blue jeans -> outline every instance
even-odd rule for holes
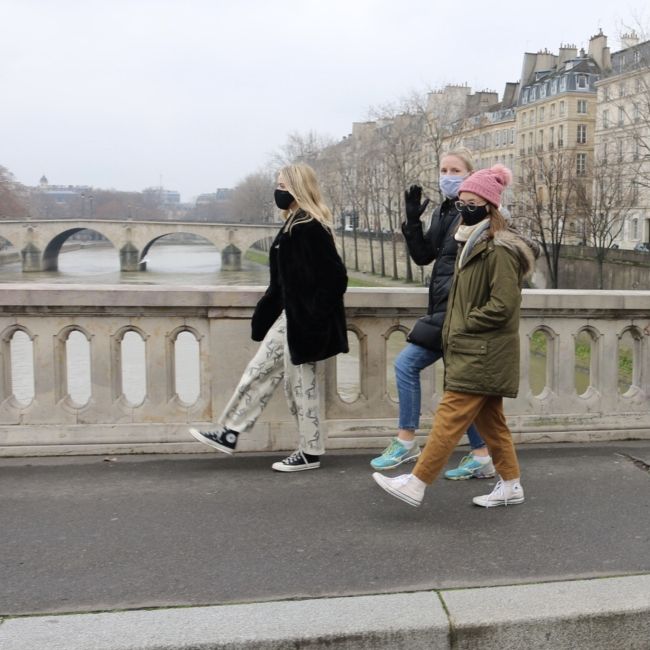
[[[442,357],[441,352],[435,352],[414,344],[408,343],[396,358],[394,363],[399,402],[399,429],[416,430],[419,425],[421,402],[421,393],[420,374],[423,369],[430,366]],[[486,446],[474,424],[471,424],[466,433],[469,439],[471,449],[477,449]]]

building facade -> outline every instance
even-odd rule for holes
[[[650,249],[650,41],[641,42],[633,33],[622,37],[622,49],[612,54],[611,67],[596,84],[598,98],[595,137],[597,159],[609,177],[617,180],[617,200],[623,204],[620,214],[621,224],[616,243],[622,249]]]

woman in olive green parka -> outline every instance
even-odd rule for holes
[[[392,478],[376,473],[372,477],[385,491],[413,506],[420,506],[426,488],[440,472],[469,424],[473,421],[486,442],[500,478],[491,494],[474,497],[473,504],[485,507],[521,504],[524,500],[517,457],[503,410],[503,397],[516,397],[519,383],[519,326],[521,291],[524,278],[533,271],[536,245],[511,230],[498,209],[503,189],[511,182],[511,172],[501,164],[488,169],[482,169],[467,177],[460,187],[457,207],[462,216],[462,222],[455,235],[460,247],[442,335],[445,367],[444,393],[434,416],[434,423],[426,445],[412,473]]]
[[[461,254],[450,294],[450,302],[454,307],[448,311],[443,328],[443,344],[445,367],[445,390],[516,398],[519,384],[519,325],[522,279],[533,271],[534,255],[529,244],[511,230],[497,230],[490,239],[488,219],[483,229],[477,230],[476,241],[466,255]],[[468,248],[469,241],[464,247],[463,254]]]

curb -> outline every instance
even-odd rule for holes
[[[551,648],[555,650],[625,650],[650,648],[650,575],[507,586],[248,604],[84,614],[10,618],[0,621],[0,647],[4,650],[182,650],[277,650],[289,648],[387,649],[432,650]]]

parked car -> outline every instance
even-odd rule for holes
[[[650,252],[650,248],[647,243],[642,242],[638,242],[634,247],[634,250],[638,252]]]

